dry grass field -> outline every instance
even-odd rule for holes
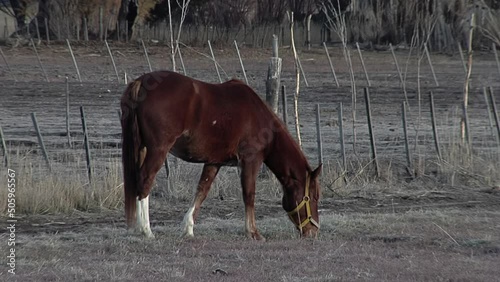
[[[405,100],[391,52],[362,52],[372,85],[370,89],[374,133],[381,176],[376,178],[371,159],[363,89],[367,84],[356,52],[352,51],[357,90],[355,137],[353,133],[352,100],[348,70],[338,45],[330,49],[340,84],[339,89],[335,86],[326,57],[321,47],[299,53],[310,86],[302,85],[299,101],[303,148],[312,165],[317,163],[315,105],[320,102],[323,145],[322,201],[320,207],[321,232],[316,240],[301,240],[281,207],[281,189],[274,177],[263,173],[258,180],[256,208],[257,224],[267,242],[253,242],[243,235],[243,209],[238,174],[236,168],[223,168],[201,210],[193,239],[179,239],[181,219],[189,206],[202,166],[170,159],[171,178],[167,180],[163,168],[158,174],[150,209],[154,241],[126,232],[123,212],[120,152],[119,98],[125,88],[124,77],[134,78],[148,70],[140,45],[111,45],[120,75],[118,83],[104,44],[73,45],[83,80],[78,83],[71,58],[64,45],[39,46],[40,57],[51,83],[46,82],[31,48],[3,49],[12,71],[0,64],[0,123],[6,139],[12,169],[16,170],[16,276],[7,272],[6,255],[8,251],[6,168],[0,175],[0,247],[2,254],[0,277],[13,281],[373,281],[497,281],[500,276],[500,149],[490,122],[483,92],[485,85],[500,90],[500,78],[492,52],[475,52],[469,107],[472,142],[470,149],[460,141],[461,104],[465,74],[459,55],[432,54],[439,86],[435,86],[427,61],[423,58],[419,75],[415,55],[407,61],[408,49],[397,50],[397,57],[405,78],[409,105],[408,126],[413,178],[407,172],[400,104]],[[251,86],[263,97],[270,51],[241,48]],[[218,81],[212,62],[207,58],[208,48],[184,49],[183,54],[187,75],[209,82]],[[215,53],[225,78],[243,77],[233,46],[217,46]],[[85,107],[93,165],[93,181],[88,183],[79,110],[80,105]],[[283,48],[279,53],[284,58],[282,81],[288,92],[290,114],[294,80],[293,57],[289,49]],[[437,157],[433,142],[428,95],[430,90],[434,95],[442,160]],[[167,46],[150,46],[149,53],[154,69],[170,68]],[[36,113],[52,167],[51,173],[46,168],[30,116],[31,111]],[[343,117],[347,157],[347,170],[342,169],[339,139],[338,102],[344,105]],[[70,120],[72,147],[68,147],[65,127],[66,75],[70,82]],[[288,129],[295,135],[291,115]]]

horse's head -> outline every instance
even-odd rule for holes
[[[285,191],[282,202],[284,208],[287,212],[290,219],[297,228],[303,237],[316,237],[320,227],[319,222],[318,205],[320,192],[319,179],[318,179],[322,168],[322,164],[312,172],[306,172],[305,178],[299,179],[294,179],[285,184],[284,191]]]

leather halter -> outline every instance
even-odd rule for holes
[[[310,184],[310,177],[309,173],[307,173],[304,196],[302,200],[296,207],[296,208],[289,212],[288,213],[289,218],[294,222],[293,217],[293,215],[298,214],[301,209],[305,206],[306,210],[306,218],[300,223],[295,225],[300,231],[304,227],[309,223],[313,224],[315,226],[319,229],[320,226],[318,222],[312,218],[311,210],[310,205],[309,186]]]

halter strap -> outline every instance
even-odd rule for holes
[[[307,173],[306,180],[304,196],[302,200],[292,211],[288,212],[288,216],[294,223],[293,218],[294,214],[298,214],[301,209],[305,206],[306,208],[306,217],[301,223],[297,224],[296,223],[297,228],[301,230],[304,227],[309,223],[313,224],[315,226],[319,229],[320,226],[318,222],[313,219],[312,216],[310,205],[309,187],[310,183],[310,177],[309,173]]]

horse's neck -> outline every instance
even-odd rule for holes
[[[270,170],[275,174],[279,181],[283,184],[291,177],[298,179],[303,175],[305,176],[308,165],[305,157],[299,146],[297,145],[288,132],[279,130],[275,132],[274,141],[270,151],[265,161]]]

